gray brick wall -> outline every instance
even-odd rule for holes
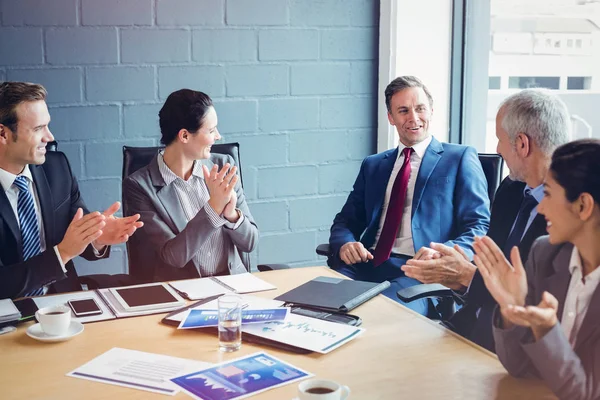
[[[171,91],[185,87],[204,91],[214,99],[219,118],[219,128],[226,142],[240,141],[245,193],[262,234],[259,246],[252,256],[254,263],[287,262],[295,266],[324,265],[314,252],[316,244],[326,241],[332,219],[345,200],[364,157],[375,152],[377,87],[378,2],[371,0],[0,0],[0,79],[36,81],[48,87],[53,132],[79,180],[82,193],[90,209],[104,209],[121,196],[122,145],[146,146],[159,143],[158,109]],[[116,246],[109,260],[93,263],[76,259],[77,268],[82,274],[127,271],[125,246]]]

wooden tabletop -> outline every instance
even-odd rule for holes
[[[82,334],[66,342],[54,343],[41,343],[27,336],[25,331],[31,323],[21,325],[16,332],[0,336],[0,399],[159,399],[168,397],[159,394],[68,377],[65,374],[112,348],[117,347],[217,363],[260,351],[264,351],[314,374],[319,378],[335,380],[350,387],[352,392],[351,399],[525,399],[554,398],[549,390],[539,381],[514,379],[508,375],[495,355],[477,346],[431,321],[380,295],[351,312],[361,317],[366,331],[363,335],[326,355],[318,354],[301,355],[245,343],[240,351],[228,354],[219,353],[216,335],[200,331],[182,331],[160,323],[161,315],[130,318],[86,324]],[[255,294],[263,297],[272,298],[318,276],[336,276],[336,273],[325,267],[314,267],[258,273],[259,277],[275,285],[279,289]],[[255,399],[290,400],[296,396],[297,385],[291,384],[256,395]],[[175,398],[180,399],[190,398],[185,394],[180,392]]]

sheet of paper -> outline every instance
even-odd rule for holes
[[[317,352],[325,354],[337,348],[360,335],[365,329],[354,327],[349,325],[331,322],[290,313],[285,321],[275,321],[258,324],[246,325],[242,327],[242,331],[258,336]]]
[[[96,302],[102,311],[102,314],[92,316],[80,317],[76,317],[72,314],[73,319],[83,323],[115,319],[115,317],[113,313],[95,291],[82,291],[80,292],[76,292],[54,295],[37,297],[33,299],[38,308],[61,305],[68,306],[67,302],[70,300],[79,300],[93,298]]]
[[[250,310],[272,309],[281,307],[284,303],[284,302],[276,300],[267,299],[249,295],[241,295],[243,305],[246,305],[245,309]],[[204,303],[190,309],[199,310],[218,310],[218,300],[217,299]],[[185,310],[180,313],[174,315],[168,318],[171,321],[179,322],[183,321],[190,311]]]
[[[259,352],[245,357],[222,363],[206,369],[173,378],[172,381],[179,386],[188,394],[197,400],[221,400],[242,399],[270,389],[295,382],[313,375],[263,352]]]
[[[214,277],[225,284],[235,290],[235,292],[241,294],[276,289],[276,287],[269,283],[249,273],[243,273],[241,274],[229,275]]]
[[[118,348],[112,348],[89,362],[68,373],[67,376],[127,387],[170,395],[175,395],[181,389],[171,382],[170,378],[201,369],[211,367],[210,363],[168,356]]]
[[[198,300],[210,297],[227,293],[231,293],[232,292],[210,278],[198,278],[196,279],[174,281],[169,283],[173,288],[191,300]]]
[[[214,327],[218,326],[218,310],[189,310],[188,314],[178,327],[178,329],[190,329],[208,327]],[[282,308],[258,310],[250,310],[246,309],[242,311],[242,324],[255,323],[263,323],[267,321],[280,321],[285,320],[291,308],[285,307],[287,308]]]

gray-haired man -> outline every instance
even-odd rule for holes
[[[527,259],[530,247],[535,239],[546,234],[546,222],[543,216],[537,214],[537,205],[543,197],[543,183],[550,164],[551,156],[555,148],[569,140],[571,127],[569,114],[565,105],[556,95],[544,90],[528,89],[509,96],[500,106],[496,119],[497,152],[505,159],[511,174],[502,182],[495,195],[488,234],[507,256],[513,246],[518,246],[524,264]],[[407,275],[424,283],[440,283],[454,289],[467,304],[449,322],[459,333],[494,352],[491,318],[495,302],[487,290],[480,275],[473,264],[455,249],[439,244],[432,244],[432,248],[444,255],[437,260],[409,260],[403,269]]]

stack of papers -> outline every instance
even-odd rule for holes
[[[271,320],[269,321],[242,325],[242,332],[277,342],[324,354],[328,353],[358,337],[363,333],[365,329],[352,326],[299,315],[287,312],[285,319]],[[281,301],[261,298],[244,294],[241,302],[246,306],[245,310],[257,310],[276,309],[285,304]],[[188,317],[195,314],[200,317],[202,313],[186,310],[170,316],[168,320],[178,323],[180,329],[185,327]],[[218,308],[217,299],[192,308],[191,310],[214,310]],[[202,323],[202,318],[194,322],[193,318],[188,322],[193,325]]]
[[[11,299],[4,299],[0,301],[0,324],[19,320],[21,318],[21,314]]]

